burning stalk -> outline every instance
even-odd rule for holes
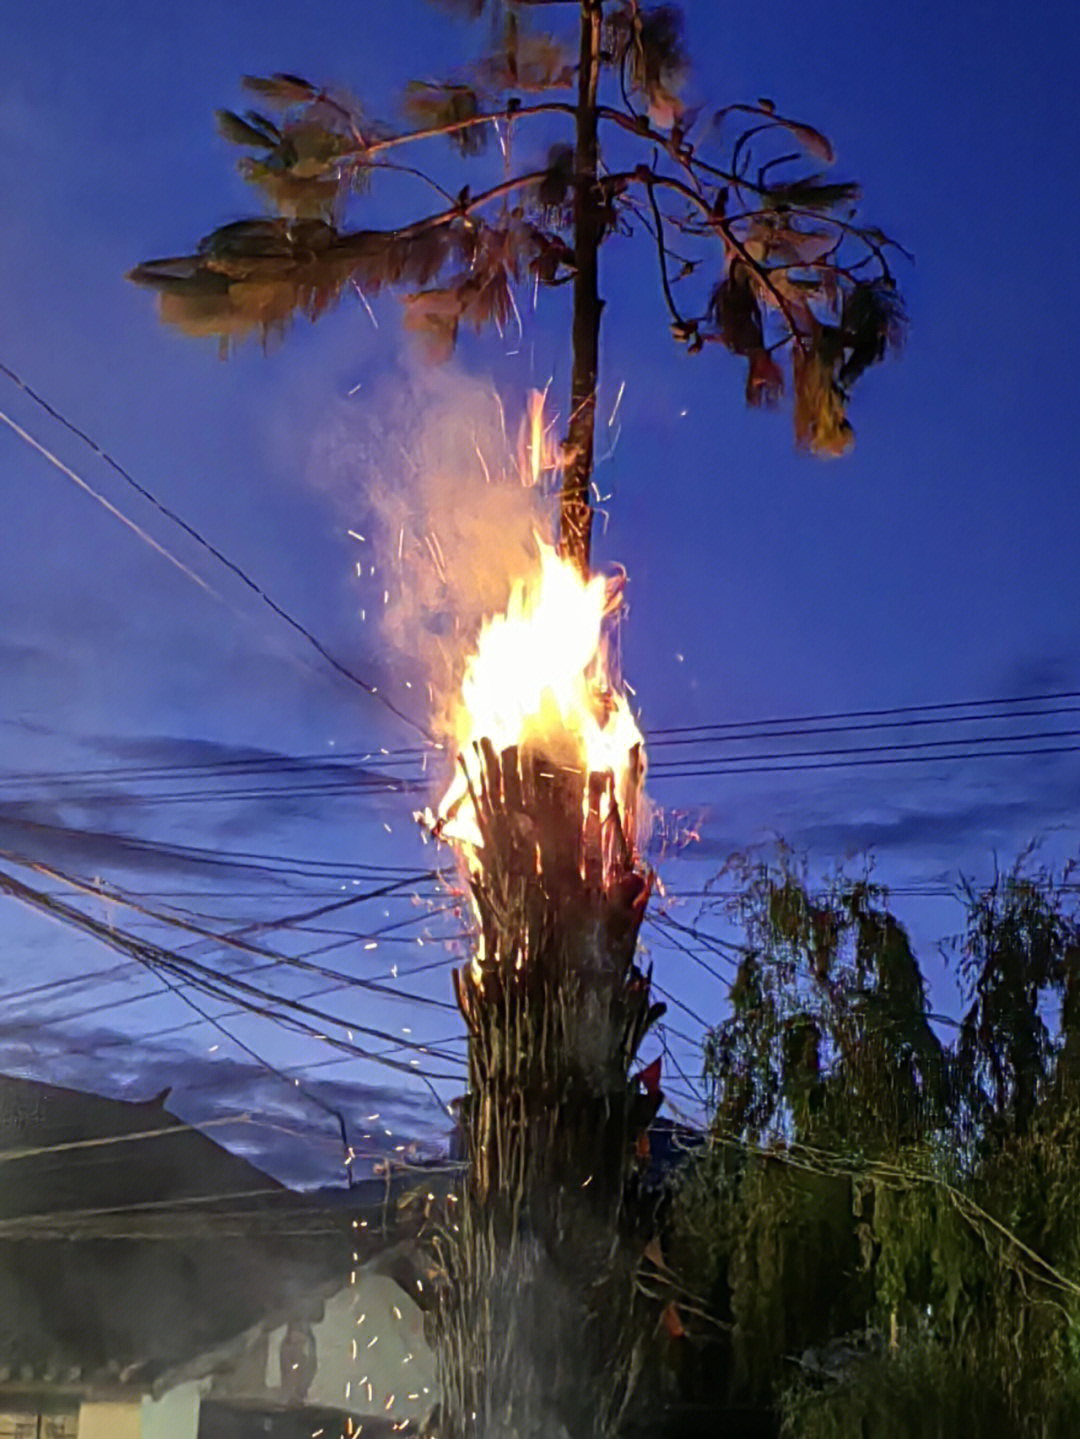
[[[470,1113],[471,1175],[478,1198],[521,1189],[530,1171],[540,1166],[561,1184],[596,1184],[598,1193],[622,1176],[623,1163],[606,1164],[592,1145],[574,1170],[548,1170],[568,1103],[607,1103],[618,1090],[637,1091],[626,1079],[645,1032],[664,1007],[648,1005],[649,979],[632,962],[649,891],[616,806],[602,819],[599,804],[613,777],[556,770],[538,753],[524,757],[512,746],[499,755],[487,744],[483,748],[483,785],[476,799],[486,862],[474,872],[469,885],[479,923],[478,950],[469,968],[455,972],[455,992],[471,1038],[469,1078],[475,1113]],[[495,1094],[515,1091],[541,1099],[531,1138],[546,1139],[531,1152],[508,1147]],[[649,1118],[632,1102],[626,1111],[636,1119]],[[517,1042],[501,1044],[504,1033]]]
[[[433,825],[465,862],[477,931],[476,954],[454,977],[456,997],[469,1034],[468,1089],[461,1118],[469,1173],[461,1211],[435,1242],[441,1275],[435,1318],[443,1401],[442,1435],[583,1436],[611,1435],[630,1398],[637,1370],[635,1277],[644,1241],[633,1190],[638,1142],[660,1104],[659,1092],[643,1093],[631,1073],[643,1038],[664,1007],[650,1002],[650,976],[633,962],[651,883],[639,861],[634,838],[644,773],[642,742],[624,699],[611,684],[604,661],[604,581],[583,582],[573,562],[542,551],[541,581],[516,593],[507,615],[488,622],[468,671],[458,774]],[[500,663],[508,647],[521,653],[513,675]],[[569,618],[551,596],[572,597],[577,611]]]

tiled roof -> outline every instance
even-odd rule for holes
[[[274,1314],[292,1312],[350,1263],[351,1227],[343,1212],[327,1216],[318,1204],[290,1191],[164,1110],[163,1097],[133,1104],[0,1075],[0,1386],[84,1388],[128,1384],[144,1389],[157,1377]]]
[[[279,1183],[169,1113],[163,1105],[169,1091],[143,1102],[131,1102],[46,1085],[27,1079],[0,1074],[0,1235],[11,1221],[136,1205],[149,1205],[218,1196],[262,1195],[284,1189]]]

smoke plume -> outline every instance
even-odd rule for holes
[[[485,616],[505,610],[513,583],[538,569],[537,535],[550,541],[552,529],[550,498],[543,485],[529,484],[520,417],[506,412],[493,386],[452,367],[398,371],[374,387],[336,403],[313,447],[308,479],[332,493],[350,526],[360,535],[357,564],[365,574],[374,568],[369,591],[380,614],[383,635],[397,655],[395,667],[415,685],[427,687],[432,725],[445,734],[466,656]]]

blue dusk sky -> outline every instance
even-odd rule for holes
[[[464,341],[447,372],[425,372],[401,331],[398,299],[346,300],[314,326],[301,320],[280,345],[244,344],[222,362],[214,341],[185,338],[159,324],[151,297],[122,278],[140,259],[187,253],[213,227],[261,210],[212,122],[215,107],[243,108],[240,75],[285,70],[352,91],[372,116],[390,118],[401,86],[463,65],[485,36],[422,0],[196,5],[37,1],[6,14],[0,56],[0,360],[246,575],[379,696],[347,681],[257,595],[1,372],[0,683],[0,867],[89,914],[217,965],[258,962],[16,864],[33,860],[82,881],[109,883],[188,923],[317,962],[339,975],[267,969],[258,978],[379,1036],[352,1036],[368,1060],[187,992],[11,899],[1,899],[0,1068],[133,1095],[173,1085],[172,1107],[189,1118],[236,1113],[227,1141],[294,1180],[341,1177],[336,1109],[365,1157],[438,1134],[462,1081],[463,1040],[448,981],[459,926],[411,813],[435,788],[399,750],[419,741],[380,698],[427,722],[424,682],[400,619],[410,583],[394,552],[392,516],[433,499],[431,474],[461,464],[463,422],[491,437],[500,401],[512,431],[529,388],[550,383],[550,408],[566,415],[569,290],[522,297],[522,332]],[[671,342],[649,237],[615,238],[604,250],[598,563],[624,565],[630,581],[622,657],[656,766],[649,790],[671,833],[692,826],[698,842],[655,855],[667,896],[653,911],[723,934],[699,896],[732,851],[785,838],[820,872],[868,852],[917,941],[937,1009],[956,1015],[961,999],[936,943],[959,926],[958,874],[983,878],[1037,837],[1048,860],[1074,854],[1080,783],[1080,585],[1078,581],[1077,277],[1080,13],[1072,3],[904,3],[687,0],[688,101],[703,110],[764,96],[832,138],[838,176],[863,183],[862,213],[914,254],[897,267],[911,321],[904,354],[860,380],[850,410],[858,441],[848,457],[825,464],[794,452],[789,414],[745,410],[742,363],[713,345],[695,357]],[[685,953],[654,923],[642,935],[672,1007],[670,1047],[692,1076],[701,1026],[722,1016],[730,967],[712,952]],[[392,224],[418,192],[378,187],[349,211],[350,223]],[[542,157],[553,132],[520,130],[515,158]],[[439,141],[423,157],[462,184],[461,162]],[[35,442],[126,516],[136,535],[37,449]],[[712,726],[697,746],[673,746],[683,726]],[[388,772],[423,779],[412,791],[385,787]],[[699,1112],[682,1079],[671,1092],[686,1113]],[[397,993],[344,987],[344,976],[374,981]],[[462,470],[462,508],[483,495]],[[906,709],[984,700],[982,709]]]

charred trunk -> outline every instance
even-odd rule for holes
[[[540,756],[487,748],[482,755],[480,793],[474,797],[485,844],[471,884],[480,933],[475,959],[455,976],[456,995],[469,1032],[469,1089],[463,1118],[468,1166],[467,1185],[435,1243],[441,1282],[435,1320],[443,1404],[439,1432],[444,1438],[599,1439],[615,1432],[633,1388],[641,1353],[635,1277],[645,1239],[635,1198],[636,1141],[654,1116],[659,1098],[642,1094],[630,1073],[642,1037],[663,1007],[650,1005],[649,978],[633,961],[649,887],[632,853],[631,818],[619,815],[609,777],[561,771]]]
[[[599,338],[602,303],[599,296],[598,259],[605,224],[598,174],[598,126],[597,105],[602,19],[602,0],[582,0],[576,127],[574,206],[574,268],[573,295],[571,412],[563,450],[563,482],[560,507],[560,551],[588,577],[593,513],[590,492],[593,461]]]

